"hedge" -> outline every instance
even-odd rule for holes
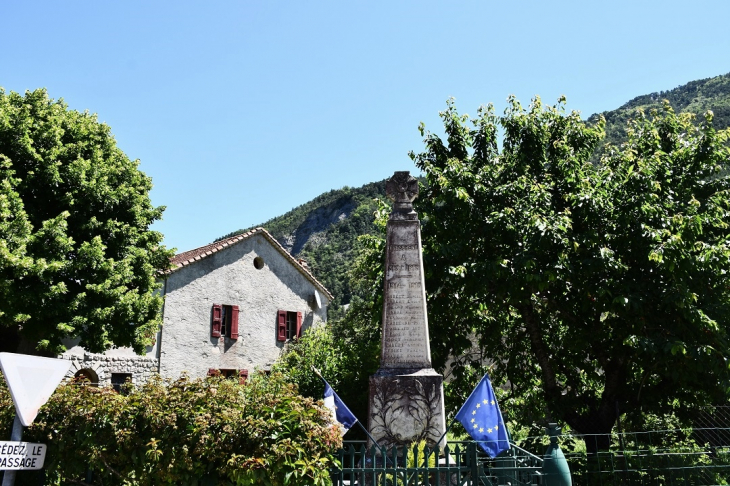
[[[124,393],[117,393],[111,388],[100,388],[74,383],[61,385],[40,412],[33,425],[24,431],[23,441],[47,443],[44,484],[145,485],[177,484],[181,485],[214,484],[245,485],[330,485],[328,470],[334,463],[334,453],[342,445],[339,430],[330,426],[330,412],[318,402],[298,395],[296,386],[286,383],[280,374],[255,374],[244,384],[226,378],[189,379],[185,377],[173,382],[156,379],[139,388],[127,385]],[[0,440],[8,440],[15,408],[3,381],[0,385]],[[18,484],[30,480],[31,473],[18,474]]]

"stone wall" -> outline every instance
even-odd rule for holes
[[[108,356],[99,354],[85,353],[81,355],[73,353],[65,353],[59,358],[72,360],[72,365],[66,378],[73,378],[80,371],[90,371],[92,375],[97,377],[99,386],[110,386],[112,373],[124,373],[132,375],[132,383],[137,386],[143,384],[158,372],[158,360],[152,357],[144,356]]]

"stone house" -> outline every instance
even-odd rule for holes
[[[79,346],[71,346],[61,357],[73,360],[71,374],[86,377],[103,385],[117,385],[129,379],[135,384],[141,384],[156,372],[165,378],[176,378],[184,372],[193,378],[219,373],[244,377],[257,369],[267,371],[281,353],[286,342],[299,336],[309,328],[326,322],[328,305],[333,296],[309,271],[305,262],[295,259],[263,227],[176,255],[171,261],[173,267],[164,277],[162,290],[164,294],[163,325],[153,346],[147,348],[147,356],[137,356],[130,348],[111,349],[103,355],[87,353]]]

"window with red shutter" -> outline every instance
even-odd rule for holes
[[[212,377],[237,378],[239,379],[239,383],[243,384],[247,379],[249,375],[248,370],[244,369],[239,370],[233,369],[214,369],[212,368],[208,370],[207,375]]]
[[[248,379],[249,373],[247,369],[241,369],[243,370],[239,370],[239,382],[240,384],[244,384],[247,379]]]
[[[277,328],[277,341],[286,341],[287,337],[287,311],[280,310],[278,311]]]
[[[239,307],[235,305],[231,306],[230,319],[230,339],[238,339],[239,335],[238,325]]]
[[[220,338],[221,336],[228,337],[232,339],[239,339],[239,307],[235,305],[226,305],[214,304],[212,311],[211,337],[216,338]]]
[[[302,330],[303,316],[302,312],[298,312],[279,310],[277,314],[277,341],[285,341],[301,337]]]
[[[221,336],[222,309],[222,306],[219,304],[214,304],[212,308],[212,314],[211,337],[217,338]]]

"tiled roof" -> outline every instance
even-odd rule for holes
[[[236,235],[195,249],[180,253],[170,259],[173,268],[166,273],[171,273],[185,266],[192,264],[213,254],[257,234],[261,235],[266,239],[293,265],[312,283],[327,296],[330,302],[333,298],[332,294],[312,275],[310,271],[295,258],[267,231],[263,228],[259,227],[242,234]]]

